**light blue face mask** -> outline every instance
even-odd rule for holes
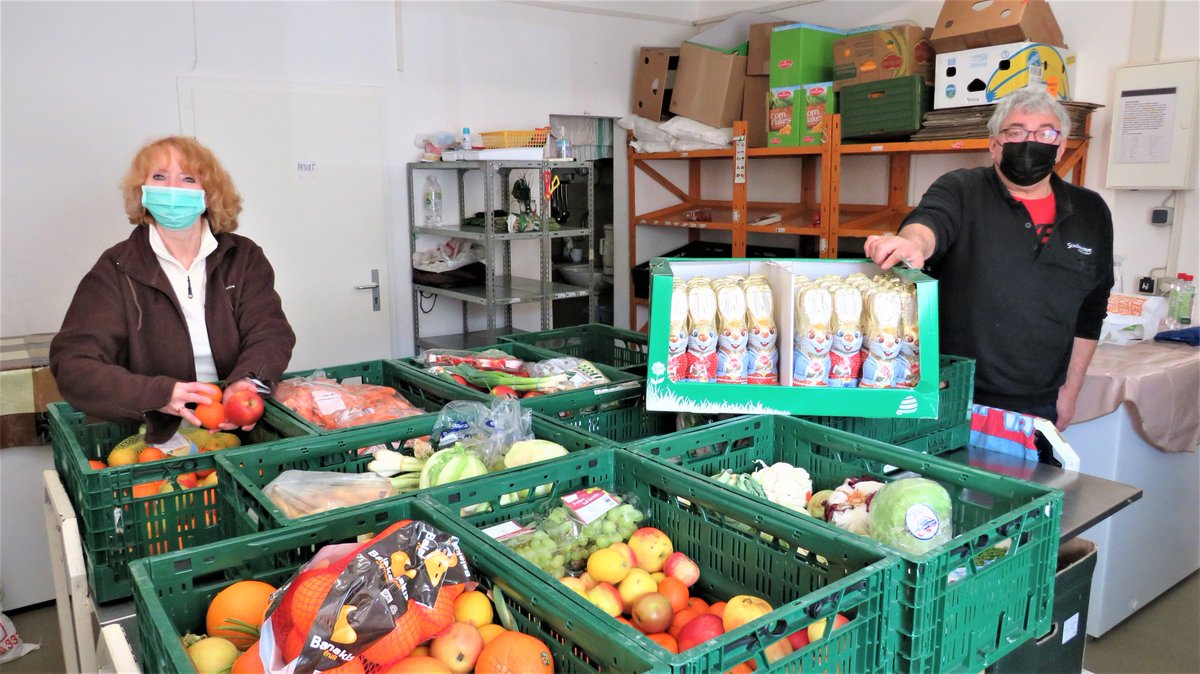
[[[206,209],[204,190],[143,185],[141,203],[162,227],[172,230],[183,230],[192,226]]]

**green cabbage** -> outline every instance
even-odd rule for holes
[[[889,546],[913,555],[921,555],[947,542],[953,537],[952,526],[952,503],[949,493],[937,482],[924,478],[905,478],[889,483],[875,494],[870,504],[870,533],[871,537]]]

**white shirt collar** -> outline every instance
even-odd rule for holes
[[[182,268],[181,264],[169,252],[156,226],[148,224],[149,230],[149,242],[153,251],[160,260],[174,264]],[[203,228],[201,236],[200,248],[193,262],[192,267],[206,259],[217,247],[217,242],[207,222],[203,222],[199,225]]]

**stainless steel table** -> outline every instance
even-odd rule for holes
[[[1143,493],[1141,488],[1085,474],[1027,461],[1014,456],[976,448],[964,448],[942,455],[942,458],[1061,490],[1064,494],[1059,539],[1064,542],[1076,536],[1141,498]]]

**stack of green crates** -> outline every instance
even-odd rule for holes
[[[95,421],[64,403],[53,403],[47,406],[55,467],[76,512],[92,593],[98,603],[128,597],[131,591],[128,563],[135,559],[221,540],[227,536],[229,526],[220,496],[226,484],[179,490],[176,480],[182,474],[215,469],[218,455],[228,450],[99,469],[93,468],[88,460],[105,460],[110,450],[122,440],[139,432],[139,424]],[[250,433],[238,433],[246,446],[269,447],[282,438],[308,435],[310,430],[283,415],[265,415]],[[170,482],[175,491],[134,496],[135,486],[164,480]]]
[[[582,325],[537,332],[519,333],[500,337],[501,341],[527,344],[566,355],[588,359],[594,363],[610,366],[645,377],[648,354],[648,334],[597,323]]]
[[[585,416],[620,406],[622,401],[644,394],[644,378],[601,363],[594,363],[597,369],[609,379],[609,383],[590,387],[545,394],[521,399],[521,406],[564,421],[580,416]],[[564,354],[522,343],[510,342],[472,349],[471,351],[499,350],[513,357],[529,362],[534,362],[563,357]],[[423,366],[418,357],[394,360],[400,367],[409,369],[415,375],[437,379]],[[455,391],[465,399],[488,401],[492,397],[486,392],[453,383]]]
[[[185,632],[204,633],[207,607],[219,591],[238,580],[255,579],[280,587],[324,545],[355,542],[357,536],[377,533],[392,523],[408,519],[422,520],[458,538],[469,568],[483,591],[499,587],[518,630],[541,640],[552,651],[555,672],[573,673],[662,671],[660,664],[607,626],[580,611],[565,595],[565,587],[529,577],[493,548],[475,541],[459,522],[429,504],[410,499],[380,502],[366,509],[279,531],[263,533],[134,562],[132,569],[142,671],[187,674],[195,671],[178,638]]]
[[[346,384],[370,384],[391,387],[416,407],[430,414],[437,414],[446,403],[461,398],[462,389],[452,383],[426,377],[413,377],[411,370],[398,366],[395,362],[386,360],[374,360],[364,362],[285,373],[280,379],[311,377],[316,374]],[[266,408],[274,413],[287,416],[316,434],[337,433],[346,429],[325,429],[271,397]],[[377,422],[366,426],[389,422]]]
[[[226,487],[220,493],[233,524],[233,533],[241,535],[302,524],[348,510],[372,507],[372,502],[291,518],[263,490],[287,470],[355,474],[368,472],[367,464],[374,458],[363,450],[382,445],[399,452],[405,441],[430,435],[437,419],[432,415],[423,415],[385,424],[377,424],[332,435],[304,437],[275,444],[262,451],[252,449],[229,451],[217,457],[220,479]],[[555,442],[572,452],[599,446],[602,441],[534,413],[532,424],[533,437]],[[486,478],[482,476],[453,483],[459,485]],[[407,498],[418,492],[408,492],[394,498]]]
[[[835,488],[847,478],[869,475],[887,481],[910,474],[938,481],[953,499],[952,540],[924,554],[916,556],[894,550],[860,536],[859,540],[904,560],[903,589],[898,600],[904,609],[898,658],[888,670],[900,672],[976,672],[993,663],[1025,641],[1045,633],[1050,624],[1062,502],[1062,492],[928,456],[786,416],[746,416],[634,445],[630,449],[709,477],[727,468],[742,474],[755,471],[757,459],[769,465],[781,461],[808,470],[815,490]],[[979,569],[973,562],[978,555],[1007,540],[1012,544],[1007,553]],[[752,496],[762,509],[778,511],[797,523],[815,520]],[[838,531],[832,524],[815,525]],[[966,576],[950,581],[962,571]]]
[[[860,138],[869,139],[906,138],[921,129],[925,115],[932,107],[932,89],[924,80],[924,75],[917,74],[846,86],[840,91],[841,129],[842,137],[846,139]]]
[[[939,359],[939,408],[937,417],[932,419],[898,418],[869,418],[824,416],[802,417],[821,425],[845,431],[868,438],[930,454],[939,454],[965,446],[969,440],[975,360],[943,354]]]
[[[741,594],[766,599],[775,611],[679,654],[672,654],[632,627],[621,625],[581,596],[568,594],[581,618],[599,629],[629,639],[672,672],[723,672],[751,659],[765,672],[767,647],[820,619],[840,613],[852,619],[841,628],[770,665],[792,671],[890,672],[898,639],[898,560],[847,533],[783,515],[682,470],[620,449],[607,448],[577,453],[465,483],[427,490],[418,498],[437,502],[448,513],[475,512],[466,518],[479,541],[502,551],[516,573],[553,585],[557,581],[479,529],[512,520],[525,524],[560,503],[561,497],[583,489],[600,488],[640,509],[646,517],[639,525],[658,528],[701,569],[691,593],[710,602],[724,601]],[[506,495],[527,490],[534,496],[512,503]]]

